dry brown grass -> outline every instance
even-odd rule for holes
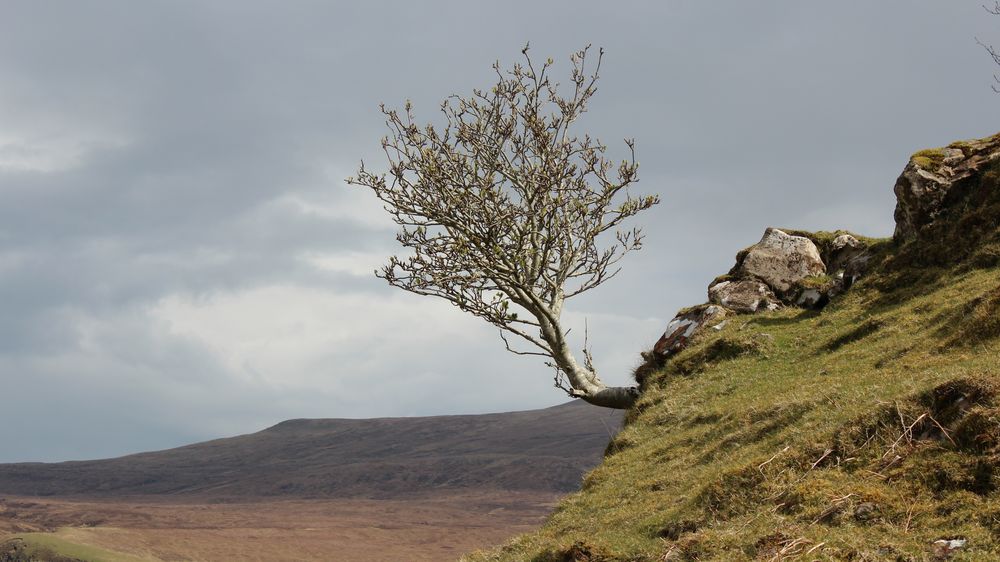
[[[463,552],[500,543],[512,536],[538,527],[557,499],[554,494],[495,492],[477,492],[402,500],[369,500],[365,499],[264,501],[245,503],[181,503],[150,499],[73,501],[8,497],[0,501],[0,541],[16,536],[29,537],[30,531],[53,533],[58,539],[119,553],[142,560],[245,561],[326,560],[367,562],[396,560],[421,561],[456,560]]]

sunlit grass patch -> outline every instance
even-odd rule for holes
[[[36,532],[30,533],[20,533],[0,540],[0,545],[16,546],[17,554],[23,557],[23,562],[33,561],[58,562],[142,562],[144,559],[110,551],[100,548],[75,542],[69,535],[73,531],[67,528],[51,533]],[[22,559],[8,555],[17,562],[22,562]],[[0,547],[0,557],[5,555],[4,550]]]

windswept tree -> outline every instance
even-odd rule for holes
[[[572,131],[596,90],[603,49],[587,68],[589,47],[573,54],[571,78],[565,88],[550,79],[551,59],[538,66],[524,48],[524,61],[505,71],[495,62],[496,84],[487,90],[473,90],[471,96],[451,96],[442,103],[443,124],[416,124],[409,100],[401,112],[381,106],[390,132],[381,142],[388,161],[388,173],[371,172],[362,161],[359,173],[347,182],[372,189],[400,228],[396,239],[411,252],[403,257],[394,257],[375,275],[408,292],[439,297],[497,327],[509,352],[543,356],[555,371],[556,386],[594,405],[627,409],[639,395],[635,387],[608,387],[599,377],[585,342],[581,360],[571,351],[562,317],[565,301],[599,286],[619,273],[619,262],[627,253],[640,249],[643,237],[639,228],[624,228],[625,221],[658,203],[657,196],[632,196],[628,187],[638,180],[633,140],[625,140],[629,158],[615,162],[605,157],[606,147],[598,140]]]

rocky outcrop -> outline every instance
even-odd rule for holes
[[[1000,134],[987,138],[953,143],[947,147],[919,151],[912,156],[894,186],[897,203],[894,214],[896,224],[894,239],[900,243],[917,238],[922,231],[937,221],[954,200],[962,198],[967,188],[974,183],[985,166],[1000,158]]]
[[[736,312],[754,313],[786,306],[795,306],[805,308],[822,308],[834,297],[846,290],[867,271],[872,258],[869,242],[844,231],[811,233],[768,228],[760,242],[737,254],[737,264],[720,280],[732,282],[727,286],[718,281],[709,288],[710,301],[724,306]],[[752,306],[754,292],[767,296],[756,306]],[[747,301],[751,306],[740,306]]]
[[[876,256],[870,241],[842,231],[813,233],[768,228],[759,242],[737,254],[736,263],[729,273],[716,279],[708,288],[708,303],[680,311],[671,321],[649,357],[663,360],[681,350],[708,326],[723,327],[727,314],[753,314],[790,306],[814,309],[822,308],[833,298],[847,290],[868,271]],[[979,267],[1000,266],[1000,239],[983,240],[982,229],[995,230],[995,219],[1000,207],[1000,134],[985,139],[957,142],[944,148],[920,151],[911,157],[894,187],[897,200],[894,240],[899,244],[921,239],[920,245],[906,244],[903,250],[915,248],[919,263],[939,264],[951,260],[968,258]]]
[[[733,271],[737,277],[758,279],[764,283],[779,296],[788,296],[799,282],[809,277],[825,275],[826,267],[815,244],[807,237],[790,235],[783,231],[775,228],[768,228],[759,242],[750,248]]]
[[[666,330],[654,346],[653,351],[657,356],[665,358],[685,348],[692,338],[708,326],[719,326],[724,320],[727,314],[726,309],[720,306],[709,304],[705,304],[682,310],[669,322]]]
[[[781,307],[780,302],[770,287],[761,280],[752,278],[728,280],[711,285],[708,290],[709,301],[738,313],[754,313],[767,310],[774,310]]]
[[[867,244],[853,235],[842,233],[830,239],[831,235],[823,233],[819,235],[791,233],[775,228],[768,228],[759,242],[737,254],[736,263],[729,273],[716,279],[708,288],[708,303],[681,310],[673,318],[647,358],[661,362],[684,348],[707,327],[722,328],[728,314],[751,314],[775,310],[785,306],[796,306],[804,308],[822,308],[833,297],[847,289],[866,269],[870,256]],[[811,238],[823,240],[822,246]]]

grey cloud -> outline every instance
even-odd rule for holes
[[[342,182],[362,158],[377,167],[383,127],[377,104],[414,100],[418,119],[434,121],[441,98],[490,84],[492,61],[513,62],[528,39],[536,56],[554,56],[563,72],[567,54],[588,43],[607,48],[600,89],[580,126],[605,140],[612,154],[623,154],[621,137],[636,137],[642,190],[661,193],[664,203],[645,216],[646,246],[608,287],[569,304],[572,314],[592,317],[604,374],[624,383],[632,356],[658,336],[656,326],[680,307],[703,300],[706,282],[729,268],[736,250],[755,241],[767,225],[850,230],[883,236],[892,232],[892,183],[910,152],[956,139],[992,134],[999,101],[989,88],[994,69],[972,38],[990,39],[1000,20],[984,17],[980,3],[842,2],[820,6],[790,1],[761,4],[659,2],[470,4],[466,3],[176,2],[10,3],[0,26],[0,254],[19,258],[0,262],[0,383],[22,394],[15,408],[0,411],[0,439],[22,452],[5,460],[50,459],[114,454],[253,429],[284,417],[448,413],[539,406],[560,401],[544,365],[505,355],[493,332],[484,326],[458,348],[444,336],[418,349],[392,313],[367,349],[337,349],[313,359],[345,392],[264,387],[238,378],[206,344],[171,332],[148,312],[164,299],[180,296],[206,300],[277,285],[385,300],[395,293],[378,279],[311,267],[301,256],[349,251],[389,255],[395,251],[392,232]],[[3,168],[5,157],[63,160],[54,170]],[[479,369],[514,376],[509,386],[483,393]],[[31,429],[13,422],[41,409],[59,412]],[[379,397],[363,408],[351,405],[357,388]],[[315,204],[322,212],[303,212],[289,197]],[[430,404],[425,397],[443,388],[451,399]],[[358,372],[341,372],[323,362],[351,364]],[[86,340],[100,326],[100,346]]]

